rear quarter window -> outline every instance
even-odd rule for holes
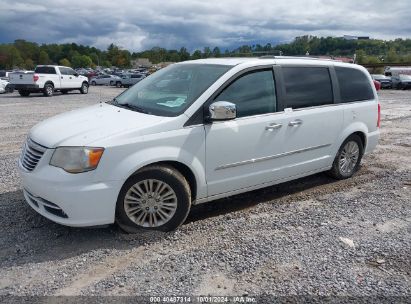
[[[335,67],[335,69],[340,89],[341,103],[349,102],[362,101],[374,99],[374,95],[372,87],[368,77],[365,73],[360,70],[351,68],[339,67]]]

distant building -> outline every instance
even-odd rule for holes
[[[349,35],[345,35],[341,38],[344,38],[346,40],[368,40],[370,39],[369,36],[355,36]]]
[[[131,61],[131,64],[133,68],[138,68],[140,67],[149,68],[153,65],[148,58],[138,58],[136,59]]]

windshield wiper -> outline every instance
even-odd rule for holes
[[[141,107],[128,103],[124,104],[120,104],[118,105],[123,106],[132,110],[142,113],[147,114],[151,114],[148,111]]]
[[[121,107],[125,108],[138,112],[146,114],[151,114],[148,111],[143,108],[129,103],[121,104],[116,101],[115,105]]]
[[[146,114],[150,114],[150,112],[149,112],[143,108],[129,103],[121,104],[120,104],[116,98],[112,98],[114,99],[106,103],[120,107],[132,110],[138,112]]]
[[[111,99],[113,100],[106,101],[107,104],[116,105],[118,105],[118,102],[116,98]]]

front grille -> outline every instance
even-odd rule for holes
[[[28,139],[24,145],[21,156],[20,160],[22,167],[26,170],[30,172],[34,170],[39,161],[43,155],[47,148],[44,147],[36,143],[29,138]]]
[[[40,197],[35,196],[26,190],[24,188],[24,192],[26,197],[29,201],[31,203],[38,208],[44,208],[45,211],[59,217],[64,218],[68,218],[68,215],[57,205]]]

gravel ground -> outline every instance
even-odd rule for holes
[[[322,174],[198,206],[193,209],[187,221],[178,231],[167,233],[124,234],[115,226],[96,229],[78,229],[59,226],[36,214],[24,201],[16,168],[17,157],[28,130],[36,123],[58,113],[108,100],[117,95],[122,89],[103,87],[91,87],[88,96],[75,93],[45,98],[40,95],[22,99],[17,93],[0,96],[0,263],[0,295],[209,295],[259,295],[263,294],[321,296],[403,296],[411,300],[411,91],[383,91],[379,93],[382,106],[382,136],[377,150],[364,159],[361,170],[351,179],[337,182]]]

